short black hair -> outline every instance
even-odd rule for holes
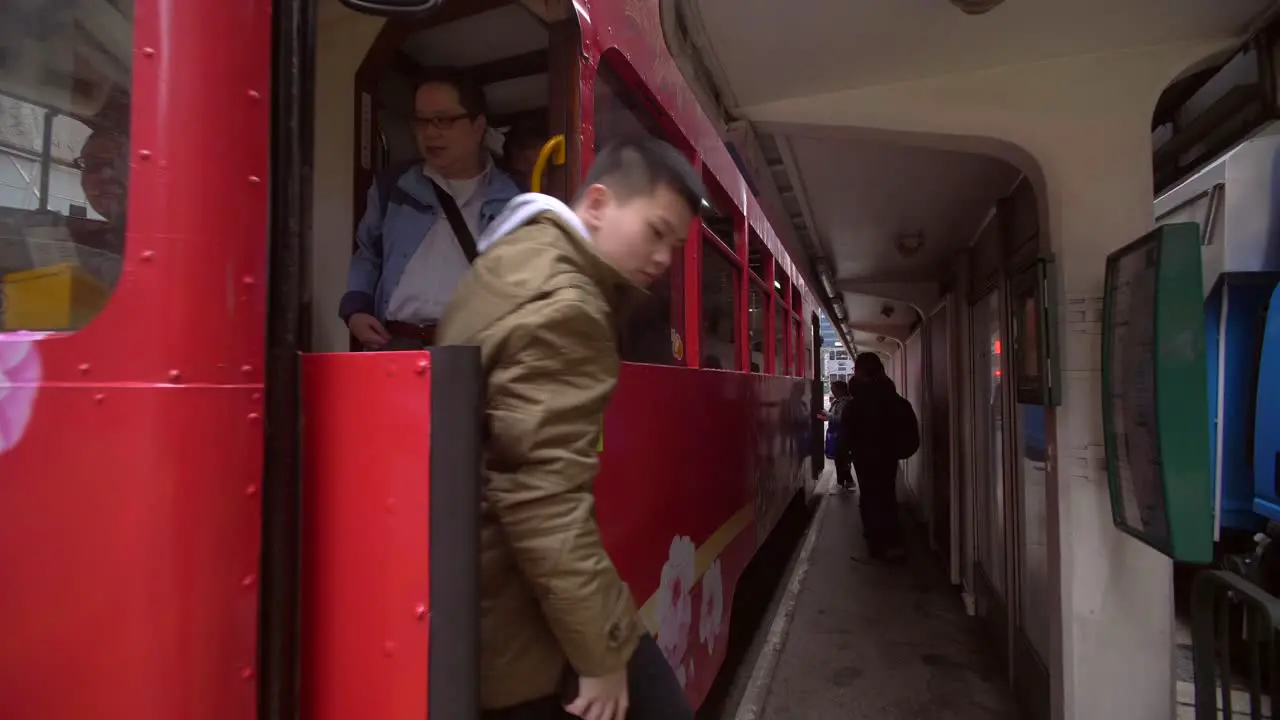
[[[873,352],[864,352],[857,355],[855,361],[855,374],[873,378],[886,376],[886,372],[882,361],[878,355]]]
[[[460,104],[472,119],[488,113],[487,101],[482,88],[473,82],[467,74],[459,69],[448,67],[437,67],[424,70],[417,77],[417,81],[414,87],[414,98],[421,88],[430,84],[437,84],[446,85],[453,88],[458,95]]]
[[[621,139],[608,144],[598,153],[583,183],[579,195],[592,185],[599,184],[607,187],[624,202],[639,195],[652,193],[660,186],[666,186],[675,192],[688,206],[692,213],[696,215],[706,194],[705,188],[689,160],[670,144],[653,138],[643,137]]]
[[[847,382],[842,380],[831,381],[831,386],[832,394],[836,395],[840,394],[849,395],[849,387]]]

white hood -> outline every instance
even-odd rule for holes
[[[571,208],[555,197],[538,193],[525,193],[511,199],[501,214],[493,220],[477,241],[477,253],[483,253],[497,241],[526,224],[534,217],[545,212],[554,213],[582,235],[584,239],[590,240],[590,235],[581,220]]]

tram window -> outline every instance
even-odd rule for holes
[[[103,17],[90,26],[80,22],[76,3],[20,2],[0,30],[0,330],[66,331],[82,327],[103,309],[120,276],[125,236],[125,211],[128,175],[128,136],[132,49],[129,35],[100,36]],[[106,3],[95,11],[115,16],[111,28],[132,31],[132,5],[125,2],[120,8]],[[43,36],[37,40],[24,35],[23,28],[42,27]]]
[[[631,313],[619,339],[619,347],[622,360],[627,362],[664,365],[684,365],[683,338],[672,324],[672,309],[677,303],[673,298],[673,277],[679,277],[672,272],[658,281],[649,289],[650,296]]]
[[[708,191],[708,199],[704,200],[700,214],[703,226],[708,230],[730,250],[736,249],[735,228],[733,205],[710,173],[704,173],[704,184]]]
[[[750,372],[757,373],[764,373],[764,345],[765,341],[764,322],[766,309],[765,294],[762,286],[753,279],[748,289],[748,332]]]
[[[620,138],[645,135],[670,142],[677,147],[682,147],[682,143],[674,142],[668,133],[664,132],[658,120],[648,113],[644,104],[637,96],[639,91],[627,84],[608,61],[600,65],[595,86],[594,122],[595,136],[595,147],[597,151],[610,141]]]
[[[802,324],[798,315],[793,315],[793,327],[792,340],[793,356],[792,361],[793,375],[800,377],[804,376],[804,370],[805,356],[801,349],[805,347]]]
[[[787,375],[786,355],[786,340],[788,324],[788,313],[781,301],[774,301],[774,326],[773,330],[774,340],[774,374],[781,375]]]
[[[650,294],[629,317],[620,339],[621,358],[628,362],[669,365],[687,365],[684,350],[684,283],[681,258],[677,257],[667,275],[651,289]],[[625,83],[612,66],[607,62],[600,65],[595,86],[595,147],[597,151],[608,143],[619,138],[645,135],[669,142],[680,148],[682,143],[674,142],[638,98],[639,91]]]
[[[738,318],[737,305],[739,286],[740,265],[725,256],[714,241],[708,240],[704,242],[704,256],[702,262],[701,293],[701,330],[700,341],[702,360],[701,366],[705,368],[734,370],[738,369],[737,329]]]
[[[748,269],[763,281],[767,278],[766,268],[771,260],[771,255],[753,228],[749,233],[748,254]]]
[[[775,260],[771,263],[774,294],[773,304],[774,308],[774,323],[772,331],[774,338],[774,356],[773,373],[777,375],[789,375],[787,348],[787,339],[790,325],[789,320],[790,314],[787,307],[787,302],[790,295],[789,279],[785,274],[780,263]]]

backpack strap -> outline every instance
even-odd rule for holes
[[[478,255],[476,243],[470,228],[466,223],[454,198],[439,185],[434,179],[428,178],[437,196],[438,200],[451,227],[456,240],[469,264],[473,263]]]
[[[399,181],[409,170],[423,164],[419,158],[385,168],[375,179],[381,215],[378,235],[371,244],[380,261],[383,253],[382,232],[391,202],[412,205],[421,209],[425,207],[422,203],[413,198],[399,186]],[[473,234],[463,218],[454,198],[448,193],[434,180],[428,177],[442,209],[462,252],[469,263],[473,263],[478,254],[476,243]]]

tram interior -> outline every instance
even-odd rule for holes
[[[484,92],[489,108],[489,148],[498,160],[509,161],[503,154],[503,138],[520,125],[545,139],[549,134],[549,30],[546,21],[530,12],[524,4],[511,3],[448,23],[429,27],[409,35],[381,75],[375,99],[378,110],[379,141],[384,166],[410,160],[417,155],[411,124],[415,78],[431,68],[446,67],[462,68]]]
[[[346,286],[346,269],[352,252],[355,228],[363,212],[365,193],[378,171],[412,160],[417,154],[412,127],[414,93],[418,79],[441,68],[458,71],[483,91],[488,109],[485,145],[498,167],[511,171],[511,158],[504,157],[504,139],[514,130],[534,137],[539,148],[565,118],[553,119],[553,110],[563,113],[565,100],[553,103],[552,61],[553,29],[571,26],[567,2],[489,2],[472,14],[425,22],[399,19],[384,21],[348,11],[335,1],[322,4],[317,55],[315,134],[316,173],[313,188],[313,247],[310,283],[312,288],[312,350],[341,351],[350,347],[346,329],[337,317],[337,303]],[[542,190],[564,198],[564,179],[551,176]],[[368,92],[368,106],[357,110],[355,97]]]
[[[452,15],[439,14],[427,21],[377,20],[346,10],[334,1],[322,6],[319,34],[315,127],[315,175],[313,195],[311,350],[340,351],[351,349],[350,338],[335,312],[345,287],[355,228],[363,211],[365,193],[377,171],[411,160],[417,153],[412,128],[414,90],[420,77],[443,68],[459,71],[484,92],[488,109],[486,146],[498,166],[514,176],[527,174],[534,157],[505,158],[505,139],[511,132],[532,137],[536,149],[553,135],[564,132],[569,141],[565,166],[548,165],[540,191],[568,200],[581,150],[575,147],[577,117],[579,38],[572,6],[562,0],[517,0],[466,4]],[[674,363],[668,316],[682,307],[667,283],[661,283],[635,312],[621,340],[626,360],[662,364]],[[596,146],[612,137],[643,133],[623,101],[599,102],[611,89],[597,87]],[[369,92],[369,136],[349,124],[358,111],[350,105],[361,92]],[[372,84],[358,80],[362,71],[377,79]],[[356,142],[369,145],[357,157]]]

